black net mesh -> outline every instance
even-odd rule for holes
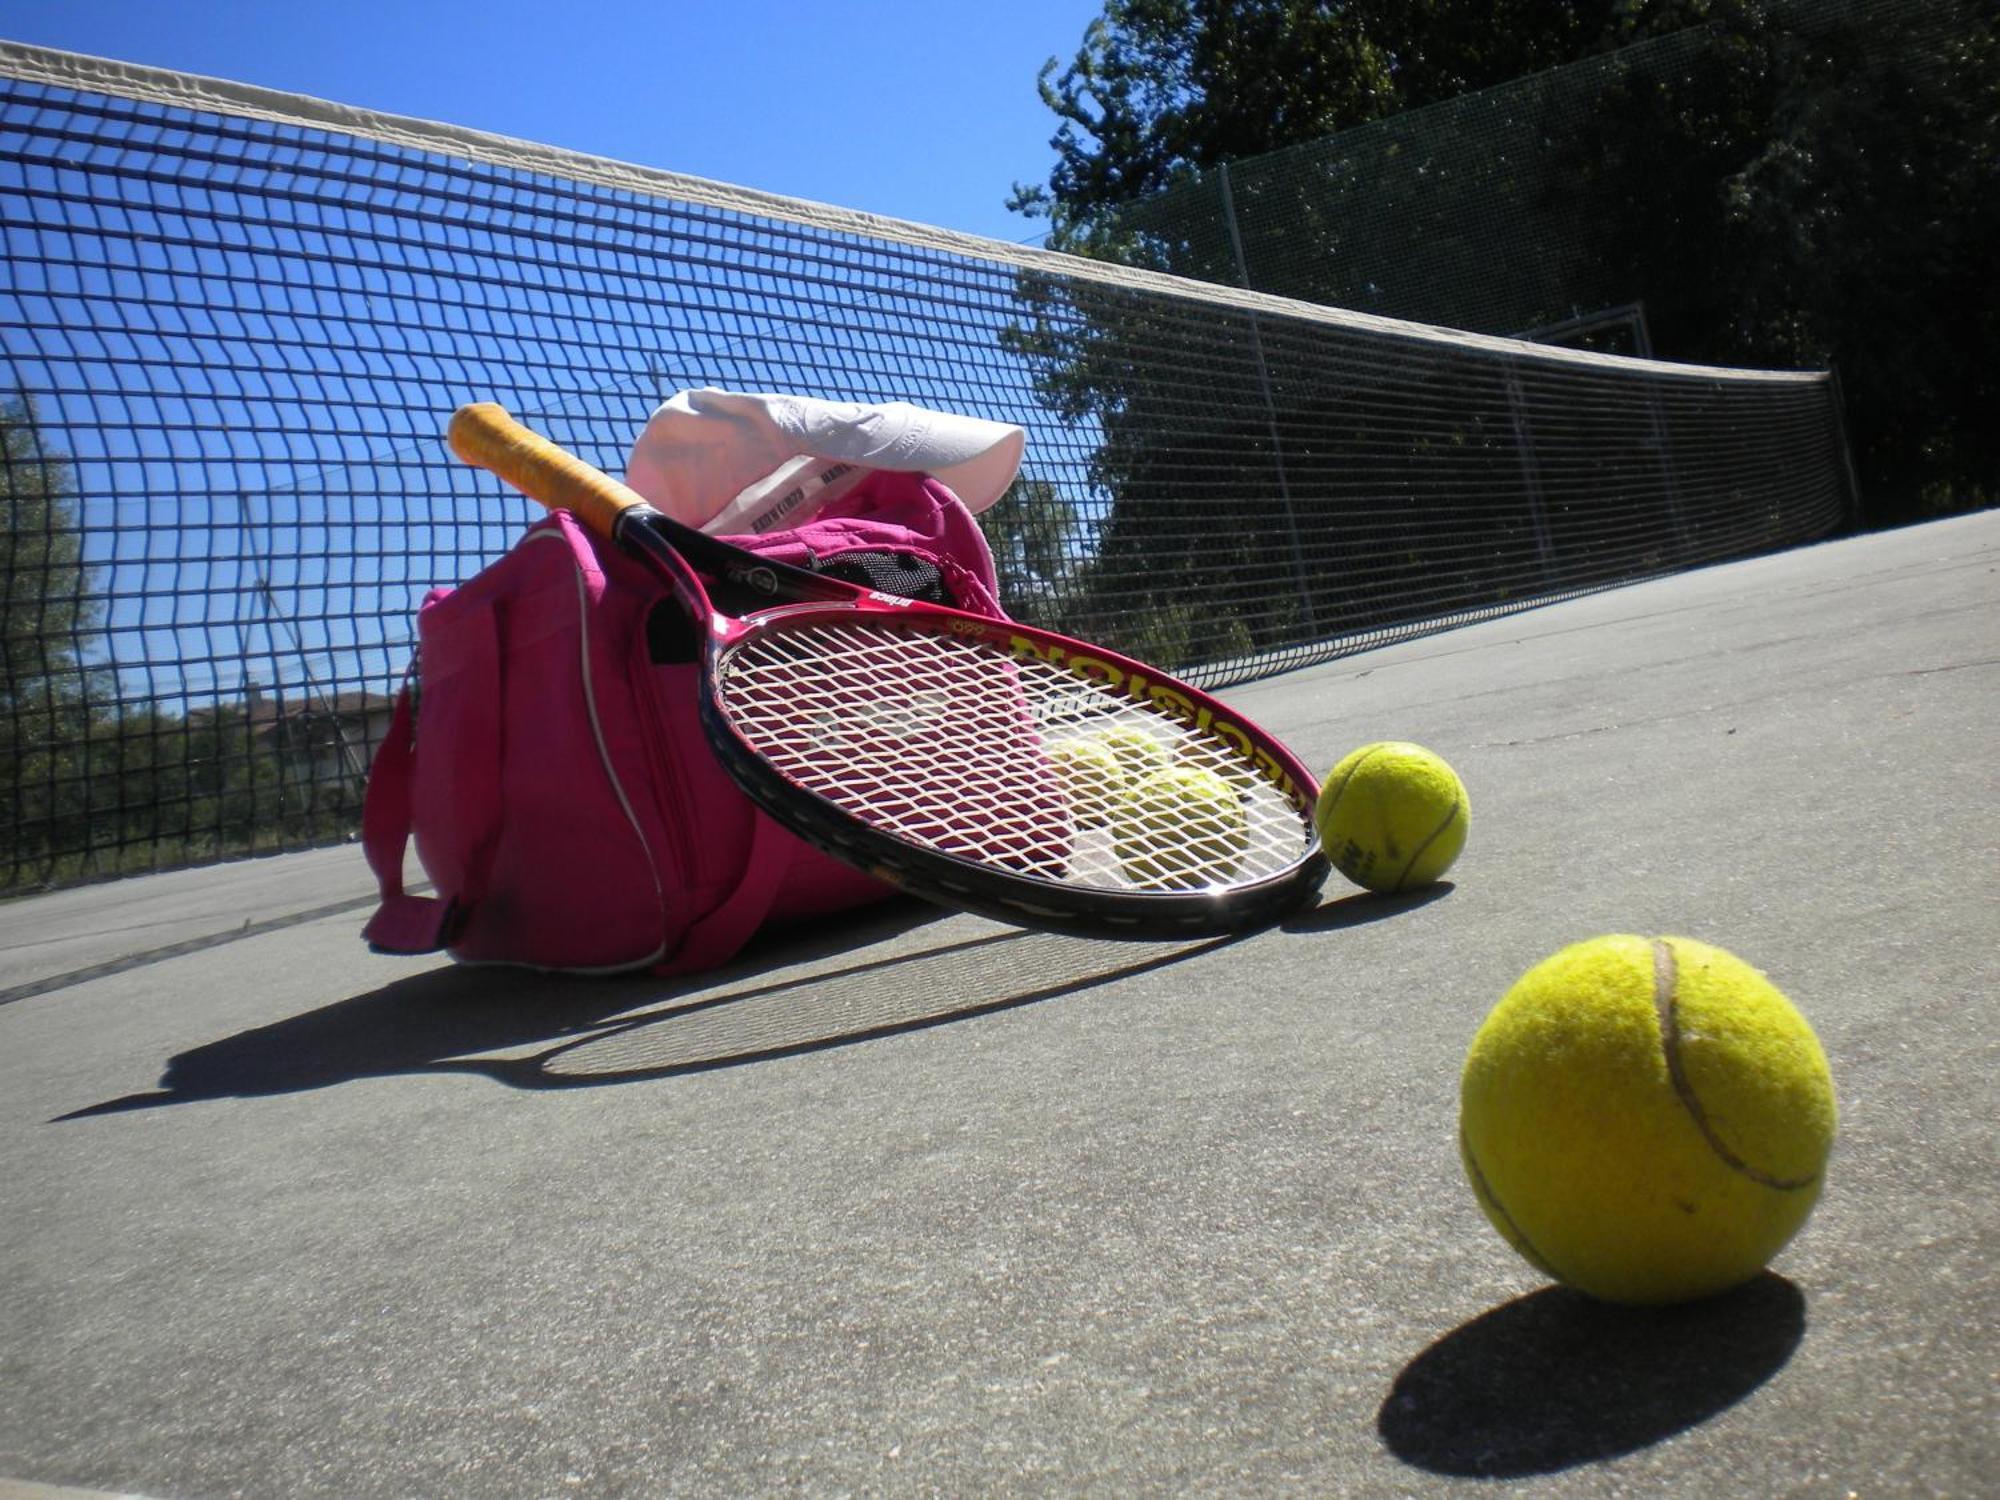
[[[1215,685],[1560,594],[1807,539],[1836,526],[1849,500],[1835,406],[1825,376],[1761,375],[1622,361],[1374,321],[775,200],[451,132],[13,46],[0,49],[0,413],[5,425],[5,659],[0,694],[0,890],[348,839],[427,590],[461,581],[509,547],[535,509],[450,458],[440,435],[457,404],[491,399],[613,473],[654,405],[678,389],[704,386],[919,404],[1022,424],[1030,435],[1023,477],[985,519],[1010,610]]]

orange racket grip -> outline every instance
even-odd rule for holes
[[[530,498],[549,508],[570,510],[598,535],[612,539],[619,516],[633,507],[648,504],[637,492],[518,422],[505,409],[494,403],[471,403],[458,408],[450,422],[446,438],[453,452],[467,463],[487,469]]]

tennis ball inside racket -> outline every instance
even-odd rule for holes
[[[1394,741],[1368,744],[1345,756],[1326,778],[1317,803],[1316,820],[1322,849],[1332,864],[1351,881],[1375,892],[1398,892],[1426,886],[1441,878],[1463,849],[1469,825],[1469,800],[1460,778],[1441,757],[1419,745]]]
[[[1762,973],[1722,950],[1690,939],[1614,935],[1566,947],[1527,972],[1496,1005],[1471,1043],[1462,1077],[1460,1148],[1464,1167],[1482,1209],[1503,1237],[1536,1268],[1586,1294],[1616,1303],[1653,1304],[1691,1300],[1722,1292],[1755,1276],[1804,1223],[1819,1196],[1836,1129],[1836,1105],[1826,1058],[1808,1022]]]
[[[1237,791],[1219,774],[1199,767],[1176,765],[1159,768],[1129,787],[1120,804],[1114,827],[1116,852],[1127,877],[1140,887],[1164,890],[1194,890],[1228,879],[1239,867],[1248,841],[1247,819]]]
[[[1264,778],[1255,762],[1241,757],[1225,742],[1191,736],[1176,743],[1169,756],[1174,765],[1201,767],[1221,776],[1240,793],[1251,790],[1263,782]]]
[[[1091,732],[1089,737],[1108,747],[1116,757],[1127,785],[1135,783],[1169,764],[1168,749],[1155,734],[1139,724],[1117,723]]]
[[[1046,751],[1070,800],[1072,814],[1080,826],[1096,826],[1109,822],[1125,787],[1125,774],[1115,751],[1093,735],[1082,735],[1050,742]]]

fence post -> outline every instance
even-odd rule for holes
[[[1828,371],[1835,441],[1838,445],[1846,480],[1846,500],[1842,510],[1848,531],[1857,532],[1862,529],[1862,498],[1858,475],[1853,458],[1846,425],[1844,393],[1837,368],[1829,362]]]
[[[1257,314],[1253,310],[1246,313],[1282,507],[1284,512],[1299,600],[1308,633],[1317,628],[1315,607],[1303,556],[1302,543],[1286,470],[1283,445],[1277,422],[1275,403]],[[1223,216],[1241,285],[1247,290],[1256,290],[1251,286],[1234,204],[1228,162],[1222,163],[1218,172]]]
[[[1508,355],[1504,368],[1504,378],[1518,458],[1538,552],[1546,581],[1553,583],[1556,575],[1553,544],[1546,513],[1544,492],[1532,435],[1526,419],[1525,403],[1514,358]]]

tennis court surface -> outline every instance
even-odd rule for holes
[[[1240,941],[1128,946],[1038,935],[903,906],[761,944],[732,969],[694,981],[547,978],[368,955],[358,938],[370,886],[353,849],[234,864],[19,900],[0,907],[0,1476],[0,1495],[62,1485],[159,1497],[765,1493],[1435,1493],[1478,1482],[1541,1494],[1975,1494],[1998,1472],[1994,987],[2000,864],[2000,516],[1988,513],[1690,572],[1386,647],[1230,691],[1319,768],[1370,738],[1419,739],[1454,761],[1473,795],[1472,838],[1446,889],[1388,900],[1331,885],[1319,910]],[[1839,1086],[1843,1131],[1819,1213],[1764,1278],[1720,1301],[1666,1313],[1611,1312],[1547,1287],[1487,1227],[1462,1179],[1454,1139],[1458,1064],[1477,1022],[1520,971],[1565,942],[1607,931],[1689,933],[1763,966],[1818,1028]]]

